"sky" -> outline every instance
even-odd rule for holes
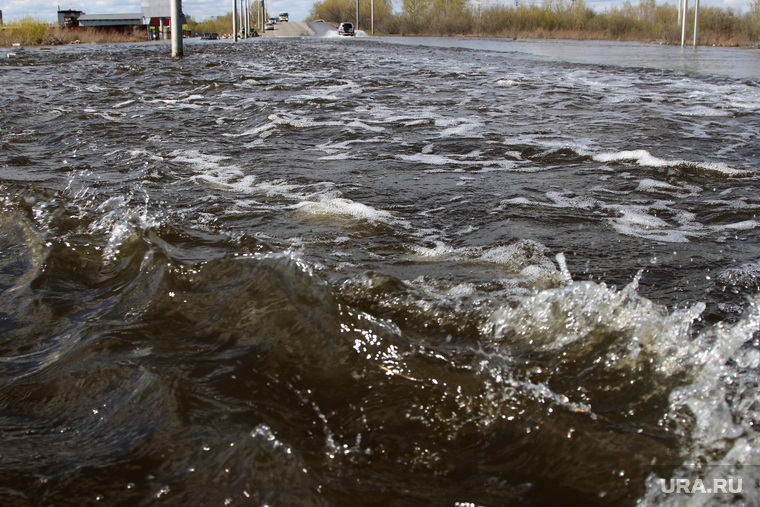
[[[17,20],[27,16],[46,22],[56,22],[58,9],[70,9],[81,10],[88,14],[140,13],[140,0],[0,0],[0,8],[5,22]],[[182,9],[184,13],[199,21],[232,12],[233,0],[182,0]],[[267,10],[271,13],[289,12],[290,21],[303,21],[309,14],[315,0],[268,0]],[[731,8],[741,13],[747,12],[750,0],[700,0],[700,6],[713,6],[723,8]],[[621,5],[624,0],[585,0],[589,6],[600,12],[616,5]],[[658,4],[670,3],[677,6],[677,0],[657,0]],[[512,0],[498,0],[505,4],[513,4]],[[400,5],[400,0],[392,0],[394,6]],[[632,4],[637,4],[637,0],[631,0]],[[688,2],[693,6],[694,0]]]

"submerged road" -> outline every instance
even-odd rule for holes
[[[307,24],[306,22],[281,22],[276,24],[275,25],[275,29],[270,31],[270,30],[265,31],[262,35],[268,37],[290,37],[311,36],[316,35],[315,31],[309,26],[312,24],[327,25],[323,23],[311,23]]]
[[[355,505],[387,505],[658,506],[691,503],[760,505],[759,464],[760,304],[760,101],[757,50],[699,47],[696,51],[653,44],[414,37],[342,38],[331,31],[279,41],[194,41],[185,60],[169,62],[167,42],[26,47],[16,59],[1,58],[0,229],[0,506],[190,504]],[[746,79],[709,71],[717,59],[729,61]]]

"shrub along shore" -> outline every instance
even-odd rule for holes
[[[10,22],[0,27],[0,47],[11,47],[15,44],[21,44],[26,46],[47,45],[55,45],[79,43],[134,42],[147,40],[147,34],[144,30],[132,33],[125,33],[109,30],[81,28],[62,28],[56,25],[26,17],[16,22]]]
[[[582,0],[541,0],[540,5],[534,0],[515,0],[515,6],[495,4],[479,7],[467,0],[401,0],[401,12],[393,13],[389,0],[374,0],[374,25],[376,34],[398,35],[468,36],[518,38],[638,41],[668,44],[681,44],[681,30],[677,6],[669,4],[658,5],[655,0],[640,0],[636,6],[629,1],[603,12],[596,12]],[[744,14],[729,8],[699,7],[698,45],[759,47],[760,41],[760,0],[750,0],[750,9]],[[0,31],[0,47],[9,47],[16,43],[27,45],[50,45],[76,43],[145,41],[147,37],[145,32],[126,33],[89,29],[66,29],[25,17],[22,21],[5,24]],[[310,18],[336,23],[356,20],[356,0],[319,0],[313,4]],[[198,23],[189,18],[188,27],[199,32],[229,32],[231,25],[231,13]],[[359,27],[368,33],[371,25],[371,0],[359,0]],[[687,42],[691,44],[693,35],[694,11],[692,7],[687,13]]]
[[[514,0],[514,6],[495,3],[478,7],[476,3],[465,0],[401,0],[401,13],[393,13],[388,0],[374,0],[374,19],[375,33],[404,35],[471,36],[517,38],[568,39],[585,40],[589,39],[656,42],[667,44],[681,44],[681,28],[677,5],[666,4],[658,5],[655,0],[640,0],[636,6],[629,1],[603,12],[596,12],[582,0]],[[699,12],[698,45],[757,46],[760,41],[760,0],[750,0],[750,10],[742,14],[735,10],[701,6]],[[323,19],[331,22],[352,21],[356,20],[356,0],[319,0],[312,6],[311,19]],[[359,0],[359,27],[367,32],[371,24],[371,0]],[[687,40],[691,43],[693,39],[694,9],[690,8],[687,13]]]

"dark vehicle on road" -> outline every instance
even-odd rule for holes
[[[352,23],[344,22],[339,25],[338,30],[338,35],[345,36],[355,36],[355,31]]]

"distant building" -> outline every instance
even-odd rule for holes
[[[168,38],[167,29],[171,24],[171,0],[141,0],[141,10],[142,14],[146,19],[146,23],[149,27],[150,39]],[[184,13],[180,13],[180,23],[183,25],[187,23]]]
[[[170,26],[171,8],[171,0],[141,0],[141,9],[142,15],[150,20],[149,23],[150,26]],[[182,24],[186,24],[187,22],[185,15],[181,11],[180,16],[180,20]]]
[[[78,18],[86,13],[82,11],[76,10],[61,10],[59,7],[58,14],[58,23],[61,28],[65,27],[70,28],[79,26]]]
[[[150,39],[168,38],[168,28],[171,24],[171,0],[141,0],[141,12],[137,13],[105,14],[86,14],[82,11],[72,10],[58,10],[58,21],[60,27],[89,27],[122,31],[127,32],[147,29]],[[184,13],[180,13],[180,21],[183,25],[187,23]]]
[[[129,31],[142,29],[145,24],[145,20],[141,13],[125,13],[123,14],[94,14],[90,15],[84,14],[78,17],[79,26],[84,27],[90,27],[107,28],[122,31]]]

